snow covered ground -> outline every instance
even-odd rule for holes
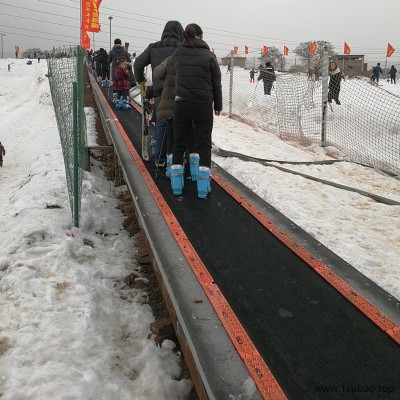
[[[171,400],[187,399],[192,389],[192,382],[180,378],[179,355],[173,351],[173,342],[167,341],[159,348],[148,337],[149,325],[154,319],[152,309],[142,301],[144,293],[126,286],[122,278],[135,272],[140,280],[141,272],[134,259],[135,250],[132,240],[122,228],[123,215],[115,208],[117,204],[111,185],[97,166],[85,174],[80,228],[71,228],[71,219],[62,154],[48,83],[44,75],[47,71],[45,60],[28,66],[25,60],[0,60],[0,139],[7,151],[0,173],[0,395],[4,400],[25,399],[100,399]],[[394,296],[393,301],[399,304],[400,292],[400,206],[389,206],[362,195],[319,183],[268,166],[213,155],[216,162],[317,239]],[[215,118],[213,141],[221,148],[263,158],[293,161],[329,160],[324,149],[315,144],[305,147],[290,145],[267,131],[257,130],[221,115]],[[400,182],[378,171],[347,162],[341,162],[330,165],[284,165],[288,168],[400,201]],[[93,137],[93,122],[88,109],[88,125]],[[389,85],[388,90],[398,90],[400,86]],[[12,63],[11,72],[7,71],[7,63]]]
[[[122,227],[123,215],[116,208],[118,203],[111,191],[111,186],[99,168],[93,167],[91,174],[85,174],[80,229],[71,228],[71,216],[61,147],[47,77],[46,60],[26,66],[26,60],[0,60],[0,139],[6,150],[4,165],[0,170],[0,395],[3,400],[30,399],[113,399],[164,400],[187,399],[192,389],[192,382],[186,379],[177,380],[181,373],[178,354],[173,351],[174,343],[166,340],[161,348],[148,338],[149,324],[154,321],[152,310],[144,300],[145,294],[126,285],[123,278],[134,272],[141,280],[141,270],[134,259],[135,249],[133,241]],[[11,61],[11,71],[7,72],[7,65]],[[92,125],[89,111],[88,126]]]

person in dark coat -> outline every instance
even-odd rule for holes
[[[169,56],[160,64],[154,69],[153,78],[164,82],[161,96],[157,112],[157,118],[166,121],[166,143],[167,165],[167,176],[169,175],[168,164],[172,163],[173,128],[174,101],[175,97],[175,77],[176,73],[175,66],[172,59],[172,56]]]
[[[260,73],[258,79],[258,81],[263,80],[264,88],[264,94],[267,95],[271,95],[271,91],[272,89],[273,83],[276,79],[276,77],[274,69],[270,62],[266,62],[265,66],[261,68],[260,69]]]
[[[160,41],[149,44],[147,48],[135,59],[134,66],[134,73],[137,83],[140,84],[146,80],[144,72],[147,66],[151,65],[152,72],[160,64],[180,46],[182,41],[183,28],[180,22],[176,21],[168,21],[163,30]],[[161,119],[157,118],[157,110],[160,102],[163,89],[163,81],[153,77],[153,86],[155,102],[154,105],[154,111],[156,120],[156,124],[151,142],[152,154],[154,160],[157,166],[162,165],[166,162],[166,142],[165,137],[166,121]]]
[[[103,80],[108,80],[109,78],[109,70],[108,55],[107,51],[103,48],[100,48],[97,57],[96,67],[97,71],[97,75],[102,77]]]
[[[217,59],[214,53],[210,51],[208,44],[203,39],[203,31],[199,25],[193,23],[186,26],[182,46],[175,51],[172,57],[176,70],[175,102],[174,117],[174,133],[173,156],[171,171],[171,184],[174,195],[181,195],[183,187],[183,164],[184,154],[189,145],[193,125],[194,125],[193,138],[195,147],[190,150],[199,155],[197,162],[198,167],[197,174],[197,189],[199,198],[205,198],[211,190],[211,139],[213,124],[213,114],[220,115],[222,108],[222,96],[221,73]],[[197,170],[194,162],[190,172]]]
[[[127,60],[130,64],[131,63],[131,59],[129,54],[125,49],[125,48],[121,43],[121,39],[117,38],[114,41],[114,45],[112,49],[110,51],[108,55],[107,64],[110,65],[111,63],[111,70],[110,79],[113,80],[114,69],[116,68],[117,62],[118,60],[123,59]]]
[[[3,156],[5,156],[6,152],[5,153],[5,149],[1,142],[0,143],[0,167],[4,166],[3,165]]]
[[[250,82],[253,83],[256,81],[254,79],[255,75],[255,71],[253,67],[250,71]]]
[[[380,63],[376,63],[378,64],[372,68],[373,80],[374,81],[378,84],[379,83],[380,75],[383,75],[382,68],[381,70]]]
[[[390,78],[391,84],[396,84],[396,78],[397,70],[394,65],[392,65],[390,71]]]
[[[341,75],[341,71],[338,67],[336,63],[337,62],[331,61],[329,65],[329,72],[330,78],[328,88],[328,102],[331,103],[333,98],[334,101],[335,99],[336,104],[340,105],[339,97],[341,81],[342,76]]]

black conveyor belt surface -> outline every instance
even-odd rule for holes
[[[319,276],[302,260],[263,227],[233,199],[213,181],[212,192],[207,200],[198,199],[194,182],[186,181],[183,196],[178,198],[172,195],[169,180],[162,171],[156,175],[154,164],[150,161],[147,166],[156,184],[197,252],[285,393],[290,400],[305,399],[400,399],[400,346],[396,343]],[[140,149],[141,115],[134,111],[114,111],[136,149]]]

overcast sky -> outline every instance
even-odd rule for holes
[[[368,63],[385,62],[386,51],[388,42],[397,49],[387,63],[400,65],[400,32],[399,28],[400,0],[385,0],[381,7],[375,0],[294,0],[258,1],[248,2],[240,0],[204,0],[196,3],[185,0],[154,0],[143,2],[136,0],[102,0],[100,11],[101,32],[90,35],[92,48],[104,47],[108,51],[110,40],[110,25],[109,16],[113,16],[111,37],[120,37],[123,43],[129,42],[131,51],[141,52],[151,42],[159,40],[163,28],[167,20],[178,19],[184,26],[191,22],[196,22],[203,28],[205,40],[215,51],[218,56],[225,56],[235,45],[239,47],[239,54],[244,52],[244,45],[249,46],[249,57],[258,55],[263,45],[276,47],[282,51],[285,44],[290,50],[288,62],[295,60],[293,51],[299,43],[314,40],[326,40],[333,44],[337,53],[342,54],[344,41],[351,47],[351,54],[364,54]],[[21,52],[27,48],[38,47],[43,49],[79,43],[79,31],[80,21],[79,0],[0,0],[0,31],[6,35],[2,37],[4,56],[11,56],[14,52],[14,45],[20,45]]]

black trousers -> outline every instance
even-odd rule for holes
[[[211,167],[211,138],[213,126],[213,109],[212,104],[183,100],[175,101],[174,118],[174,132],[173,155],[173,164],[182,164],[186,149],[190,147],[190,152],[195,153],[199,153],[200,157],[200,166]],[[194,129],[191,128],[194,124]]]

